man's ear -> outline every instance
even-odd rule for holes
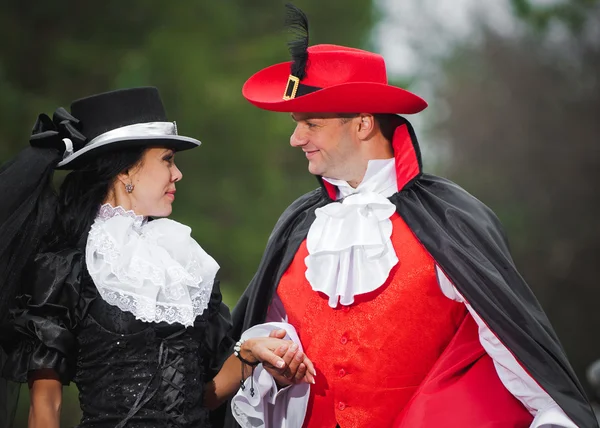
[[[361,139],[368,139],[372,135],[376,128],[376,124],[375,119],[373,115],[368,113],[361,113],[359,116],[360,121],[358,127],[358,134]]]

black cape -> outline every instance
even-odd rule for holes
[[[579,427],[599,427],[587,398],[548,319],[534,295],[517,270],[509,252],[507,240],[499,220],[488,207],[453,182],[440,177],[419,173],[390,199],[399,214],[463,296],[526,370],[544,389]],[[282,276],[290,264],[315,218],[315,209],[333,202],[319,177],[321,187],[299,198],[289,206],[279,219],[269,239],[257,272],[233,311],[233,337],[240,337],[244,330],[264,322],[268,307]],[[408,125],[412,139],[413,148],[417,153],[420,171],[421,163],[414,131]],[[232,417],[228,415],[227,427],[237,426]]]

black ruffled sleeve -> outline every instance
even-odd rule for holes
[[[216,375],[224,362],[230,354],[233,346],[234,342],[230,335],[232,326],[229,308],[222,301],[219,280],[215,280],[209,304],[207,310],[203,316],[198,318],[196,322],[204,322],[204,336],[203,345],[205,349],[207,377],[211,379]]]
[[[3,377],[16,382],[27,382],[28,373],[42,369],[52,369],[57,373],[63,384],[68,384],[74,376],[76,353],[76,340],[73,332],[82,316],[82,311],[87,305],[81,294],[81,285],[84,268],[82,251],[76,250],[65,250],[55,253],[39,253],[27,268],[23,281],[22,292],[17,298],[15,308],[11,310],[8,325],[3,333],[2,345],[8,356],[2,371]]]

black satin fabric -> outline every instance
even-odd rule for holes
[[[29,267],[24,294],[18,297],[18,308],[12,311],[10,324],[4,328],[3,347],[8,354],[2,376],[11,381],[26,382],[29,371],[52,368],[65,385],[72,381],[79,387],[83,416],[79,427],[111,428],[118,427],[138,428],[171,427],[210,427],[209,412],[202,406],[204,386],[217,372],[232,345],[232,340],[228,334],[231,326],[228,308],[222,303],[218,280],[214,285],[209,306],[195,321],[194,326],[185,328],[182,324],[148,323],[137,320],[133,315],[107,303],[100,297],[86,269],[83,254],[78,250],[65,250],[60,252],[39,254]]]
[[[551,396],[577,425],[583,427],[598,427],[598,423],[582,388],[548,319],[528,286],[518,272],[511,258],[505,236],[499,221],[489,208],[454,183],[436,176],[421,174],[390,198],[397,211],[458,289],[490,328],[511,351],[529,373]],[[331,202],[325,189],[321,188],[302,196],[283,213],[269,239],[265,253],[255,276],[233,310],[233,336],[237,337],[245,330],[264,321],[269,304],[281,277],[291,262],[315,218],[315,210]],[[227,416],[226,427],[237,427],[230,411]]]

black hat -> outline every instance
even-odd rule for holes
[[[92,157],[102,152],[122,148],[140,146],[166,146],[177,151],[190,149],[199,146],[201,142],[193,138],[177,135],[176,123],[167,121],[165,110],[157,89],[152,87],[142,87],[112,91],[79,99],[71,104],[71,115],[63,109],[56,110],[53,121],[58,135],[67,147],[62,160],[58,164],[57,169],[76,169]],[[36,123],[32,140],[42,136]]]

